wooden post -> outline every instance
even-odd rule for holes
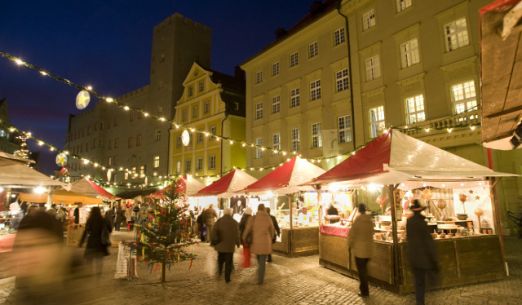
[[[288,202],[290,213],[289,212],[290,229],[288,233],[288,254],[291,255],[292,253],[292,245],[293,239],[292,241],[293,233],[293,216],[292,199],[292,195],[288,194],[287,193]]]
[[[393,274],[394,272],[393,280],[394,284],[398,287],[399,283],[399,247],[397,235],[397,230],[396,209],[396,205],[394,193],[396,187],[392,185],[388,185],[387,189],[389,193],[389,197],[391,202],[391,212],[392,232],[393,246],[392,244],[393,267]]]
[[[490,187],[490,195],[492,203],[492,208],[493,216],[496,228],[496,232],[498,236],[499,240],[501,254],[502,260],[504,263],[506,275],[509,276],[509,268],[505,256],[503,232],[500,219],[500,210],[499,203],[496,196],[496,189],[495,187],[498,180],[493,177],[489,179],[491,184]],[[480,228],[480,223],[478,227]]]
[[[318,214],[319,219],[318,222],[319,229],[318,232],[318,239],[319,243],[318,248],[319,254],[319,258],[321,258],[321,228],[323,221],[323,208],[321,199],[322,199],[321,189],[321,185],[319,184],[315,185],[314,184],[314,188],[317,192],[318,208],[319,209]]]

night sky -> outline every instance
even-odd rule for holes
[[[287,28],[294,24],[308,12],[311,0],[266,0],[262,1],[214,0],[199,1],[193,0],[96,0],[82,1],[0,0],[0,49],[80,84],[93,85],[94,89],[105,95],[117,96],[142,86],[149,82],[150,57],[153,27],[174,12],[179,12],[189,18],[211,27],[213,31],[212,68],[232,75],[235,66],[243,62],[275,39],[274,30],[279,27]],[[24,68],[18,67],[8,60],[0,58],[0,98],[7,98],[11,122],[20,129],[31,131],[37,136],[58,147],[63,147],[66,135],[68,114],[80,112],[74,106],[76,90]],[[47,161],[42,169],[48,172],[52,163]],[[44,155],[41,161],[53,159]]]

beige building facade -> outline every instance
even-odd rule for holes
[[[319,10],[312,12],[286,34],[257,55],[241,65],[246,74],[246,137],[248,142],[269,148],[265,150],[257,149],[248,151],[248,166],[257,168],[277,166],[281,162],[287,159],[289,155],[297,153],[306,158],[317,158],[335,156],[353,150],[352,121],[350,99],[350,89],[347,38],[347,30],[344,19],[336,9],[335,1],[329,1]]]
[[[245,150],[239,143],[245,140],[245,120],[244,77],[240,70],[235,76],[231,76],[205,68],[194,62],[183,83],[183,93],[176,106],[175,122],[170,131],[170,160],[169,175],[183,175],[190,174],[194,176],[207,178],[209,181],[217,178],[235,167],[243,169],[246,165],[246,157]],[[232,143],[221,137],[234,139]]]
[[[77,159],[71,159],[69,166],[71,177],[76,178],[87,175],[121,185],[151,183],[166,178],[168,174],[169,132],[171,126],[170,121],[174,118],[175,106],[183,91],[183,81],[194,61],[210,66],[211,40],[211,29],[176,13],[163,21],[154,28],[150,74],[150,83],[138,89],[115,98],[119,103],[130,106],[130,111],[124,111],[116,106],[99,101],[92,109],[70,117],[68,137],[66,143],[66,148],[70,153],[91,161],[88,165]],[[109,176],[99,169],[103,166],[114,169]],[[162,122],[152,118],[153,115],[164,117],[168,122]],[[96,168],[92,166],[94,162],[101,164]],[[146,111],[151,117],[143,115]],[[130,171],[123,171],[126,167]]]
[[[340,11],[347,16],[350,40],[353,90],[356,117],[362,119],[356,120],[355,130],[366,142],[381,133],[384,128],[397,127],[424,141],[483,165],[490,166],[499,171],[522,174],[522,155],[518,152],[487,151],[481,144],[481,109],[479,9],[492,1],[486,0],[469,1],[373,0],[344,0]],[[522,196],[522,178],[503,178],[497,189],[504,215],[509,210],[519,210]],[[510,227],[510,223],[504,218],[504,226]]]

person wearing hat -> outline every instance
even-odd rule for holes
[[[245,269],[246,268],[250,267],[250,249],[251,237],[248,241],[242,237],[247,224],[249,219],[252,217],[252,210],[250,207],[246,207],[248,208],[245,208],[239,224],[239,228],[241,243],[243,246],[243,261],[242,265]]]
[[[407,233],[407,247],[410,263],[415,280],[416,305],[421,305],[425,304],[426,279],[428,275],[431,276],[435,275],[438,271],[438,266],[436,254],[435,244],[429,231],[424,217],[421,213],[426,207],[422,206],[419,200],[415,199],[410,207],[413,214],[407,221],[406,229]]]
[[[348,241],[349,248],[355,259],[360,282],[359,288],[360,290],[359,295],[364,298],[369,297],[369,292],[367,268],[368,261],[369,261],[373,254],[373,242],[374,226],[371,215],[366,214],[366,205],[362,203],[358,205],[359,216],[355,220],[349,232]]]

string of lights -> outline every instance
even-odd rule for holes
[[[292,155],[299,155],[299,151],[294,151],[288,152],[284,150],[277,149],[227,137],[214,134],[206,130],[199,130],[193,127],[187,127],[173,120],[169,120],[163,116],[152,114],[139,108],[131,107],[123,103],[112,97],[102,95],[95,91],[91,85],[84,86],[74,82],[66,78],[53,73],[48,70],[36,65],[32,64],[4,51],[0,51],[0,56],[9,60],[16,64],[17,66],[24,67],[39,73],[41,76],[49,77],[54,80],[81,91],[85,91],[94,96],[99,100],[105,101],[106,103],[114,105],[126,112],[132,111],[140,114],[145,118],[150,118],[155,119],[160,122],[170,122],[176,130],[185,129],[193,133],[198,133],[202,134],[206,137],[212,137],[217,141],[226,141],[231,145],[239,144],[245,149],[250,148],[262,151],[270,151],[274,154],[283,156]],[[406,126],[397,127],[400,131],[409,132],[416,130],[424,130],[425,133],[429,133],[433,130],[438,129],[432,127],[430,122],[423,123],[418,123],[413,127]],[[467,127],[472,130],[476,130],[477,124],[470,124],[468,125],[462,125],[454,127],[438,128],[440,130],[444,129],[449,133],[458,128],[463,128]],[[321,160],[338,157],[339,156],[326,157],[311,159],[313,163],[319,162]],[[259,167],[253,170],[260,170]]]
[[[26,68],[36,72],[42,76],[47,77],[66,85],[81,91],[85,91],[99,100],[118,107],[125,112],[135,112],[139,114],[144,118],[154,119],[162,123],[171,123],[176,130],[185,129],[193,133],[198,133],[202,134],[206,137],[211,137],[218,141],[226,141],[231,145],[239,144],[242,147],[246,149],[250,148],[259,149],[262,151],[271,151],[275,154],[279,154],[282,156],[286,156],[290,154],[297,155],[297,151],[288,152],[284,150],[276,149],[252,143],[247,143],[246,141],[234,139],[230,137],[222,136],[212,133],[206,130],[200,130],[193,127],[185,126],[173,120],[170,120],[160,115],[152,114],[142,109],[136,107],[132,107],[121,102],[115,98],[99,94],[91,85],[84,86],[64,77],[58,75],[46,69],[28,62],[18,57],[3,51],[0,51],[0,56],[11,61],[18,66]]]

